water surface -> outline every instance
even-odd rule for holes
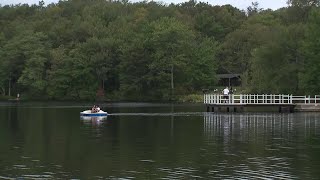
[[[142,103],[115,103],[101,104],[103,110],[108,111],[111,115],[105,118],[80,118],[79,112],[89,108],[92,104],[68,103],[0,103],[0,179],[14,179],[18,178],[27,179],[320,179],[320,113],[295,113],[291,114],[269,113],[247,113],[217,114],[204,112],[205,108],[201,105],[181,105]]]

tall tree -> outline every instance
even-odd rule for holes
[[[20,77],[19,76],[18,83],[20,84],[25,88],[27,88],[30,94],[33,95],[42,95],[45,91],[47,85],[46,82],[46,67],[48,62],[49,46],[47,43],[47,37],[42,33],[36,33],[31,37],[30,41],[32,42],[25,42],[27,47],[25,48],[31,48],[29,49],[25,49],[24,53],[26,58],[25,66]]]
[[[5,60],[1,58],[0,59],[0,80],[1,78],[0,85],[0,94],[2,95],[6,95],[6,91],[7,87],[8,77],[5,70]],[[5,38],[3,33],[1,31],[0,36],[0,56],[4,54],[3,47],[5,42]]]
[[[306,93],[315,94],[319,94],[320,83],[320,71],[319,73],[320,65],[320,30],[319,32],[320,26],[320,10],[319,8],[315,8],[311,13],[307,24],[306,37],[304,45],[303,50],[305,57],[305,63],[304,70],[301,75],[301,87],[305,92]]]
[[[293,22],[306,22],[308,19],[308,15],[309,15],[312,8],[314,7],[318,7],[320,4],[320,0],[288,0],[287,3],[289,6],[287,10],[288,15],[288,19]]]
[[[264,9],[260,8],[259,7],[259,3],[257,1],[255,2],[250,3],[253,4],[247,8],[247,15],[250,16],[257,14]]]
[[[25,88],[25,90],[32,94],[41,95],[44,91],[46,86],[45,81],[46,62],[48,61],[48,50],[49,46],[46,41],[46,36],[42,33],[35,33],[31,31],[27,31],[16,36],[9,41],[3,46],[3,50],[1,55],[2,59],[1,67],[3,68],[2,73],[5,81],[9,80],[11,85],[16,88],[18,83],[22,86],[19,88]]]
[[[318,6],[320,5],[320,0],[287,0],[287,4],[293,6],[303,7]]]

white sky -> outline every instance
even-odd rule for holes
[[[269,8],[274,10],[278,9],[282,7],[286,7],[287,6],[286,1],[288,0],[196,0],[199,2],[207,2],[213,5],[220,5],[231,4],[231,5],[240,9],[245,9],[252,4],[250,3],[256,1],[259,3],[259,7],[264,9],[268,9]],[[0,3],[2,6],[12,4],[20,4],[18,3],[24,4],[26,3],[31,5],[32,4],[38,4],[39,0],[0,0]],[[177,3],[186,2],[186,0],[154,0],[156,1],[160,1],[168,4],[173,3]],[[45,4],[46,5],[52,3],[56,3],[60,0],[44,0]],[[136,2],[140,0],[138,0],[129,0],[132,2]]]

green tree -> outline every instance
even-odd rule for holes
[[[46,67],[48,60],[48,52],[49,45],[45,42],[47,42],[47,37],[42,33],[35,33],[33,36],[29,37],[25,36],[24,38],[30,38],[21,43],[25,43],[24,56],[26,57],[25,64],[24,68],[18,80],[18,83],[22,85],[22,88],[26,88],[32,96],[33,95],[43,95],[44,92],[46,87]]]
[[[304,69],[300,76],[301,80],[301,88],[305,93],[314,94],[319,94],[320,83],[320,71],[319,73],[320,65],[320,30],[319,32],[320,24],[320,10],[319,8],[315,8],[311,13],[307,24],[306,37],[303,48],[303,52],[305,57],[305,64]]]
[[[6,87],[7,87],[6,83],[8,79],[5,69],[5,60],[2,58],[0,58],[0,80],[1,78],[0,85],[0,94],[2,95],[6,95]],[[3,47],[5,42],[5,38],[3,33],[0,33],[0,56],[4,54]]]
[[[258,93],[296,93],[299,91],[298,82],[299,84],[298,75],[301,70],[302,60],[301,54],[299,53],[304,31],[303,26],[300,26],[303,28],[295,27],[297,26],[286,27],[280,25],[274,26],[272,30],[268,32],[269,36],[265,34],[270,40],[260,47],[253,50],[253,55],[249,69],[250,73],[251,81],[249,81],[248,88],[250,88],[251,92]]]
[[[194,43],[194,46],[190,52],[189,61],[187,64],[189,67],[185,69],[188,70],[185,76],[187,77],[183,80],[186,82],[183,88],[187,89],[187,92],[192,92],[201,90],[209,87],[213,87],[217,82],[216,76],[216,72],[218,67],[216,56],[218,49],[218,43],[212,38],[199,38],[199,40]]]
[[[288,0],[287,3],[289,6],[287,10],[286,11],[287,15],[287,19],[292,23],[306,22],[308,19],[308,17],[312,8],[314,7],[318,7],[320,5],[320,1],[318,0]]]
[[[195,37],[193,33],[182,23],[172,18],[162,18],[157,21],[150,23],[150,32],[148,42],[148,46],[152,48],[152,54],[151,56],[152,60],[148,67],[149,71],[148,75],[151,81],[154,85],[153,89],[157,92],[160,92],[163,98],[168,98],[175,94],[175,87],[179,87],[179,85],[184,83],[186,73],[185,69],[188,69],[187,62],[188,58],[186,55],[189,50],[191,50],[192,44]]]
[[[254,16],[249,17],[247,21],[239,28],[233,32],[228,34],[220,46],[220,50],[218,55],[220,62],[219,61],[220,67],[218,71],[221,73],[243,73],[247,71],[249,66],[251,55],[252,50],[269,41],[269,37],[265,34],[272,28],[272,26],[280,24],[280,22],[273,14],[269,13],[262,13]]]
[[[259,3],[257,2],[252,2],[252,5],[247,8],[247,15],[250,16],[257,14],[264,9],[260,8],[259,7]]]
[[[48,59],[48,48],[49,46],[46,42],[46,36],[41,33],[35,33],[27,31],[17,36],[16,36],[10,40],[3,46],[3,50],[1,55],[2,59],[1,67],[3,68],[2,73],[6,82],[10,80],[10,84],[17,90],[17,84],[20,84],[20,88],[25,90],[32,94],[42,95],[44,91],[46,86],[45,79],[45,66]]]
[[[98,88],[98,82],[94,74],[94,69],[92,64],[86,55],[81,52],[81,44],[77,48],[69,52],[62,47],[54,50],[51,53],[52,57],[51,66],[50,70],[48,70],[48,87],[47,91],[50,98],[54,99],[67,100],[75,100],[79,99],[86,100],[84,99],[91,100],[95,99],[96,91]]]
[[[287,4],[288,4],[292,6],[306,7],[313,6],[319,6],[320,4],[320,0],[287,0]]]
[[[246,13],[230,5],[220,6],[213,6],[207,3],[192,0],[184,3],[167,5],[155,2],[138,2],[97,0],[93,1],[72,0],[62,1],[44,6],[43,1],[36,5],[0,6],[0,84],[1,94],[7,94],[10,86],[13,94],[19,90],[23,95],[47,97],[58,100],[67,99],[95,99],[98,88],[112,100],[168,100],[177,95],[189,94],[216,85],[215,73],[241,73],[244,85],[253,92],[280,92],[300,92],[304,89],[316,89],[317,85],[310,86],[316,79],[317,56],[317,13],[320,0],[288,0],[289,6],[275,11],[260,9],[257,3],[253,3]],[[304,39],[306,24],[308,25],[307,39]],[[317,9],[310,15],[311,8]]]

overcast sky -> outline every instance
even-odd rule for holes
[[[221,5],[230,4],[240,9],[245,9],[252,4],[251,3],[251,2],[256,1],[259,3],[259,7],[264,9],[268,9],[269,8],[274,10],[278,9],[282,7],[286,7],[286,1],[288,0],[201,0],[201,2],[207,2],[213,5]],[[28,3],[29,4],[38,4],[39,0],[0,0],[0,4],[2,5],[17,4],[21,3],[22,4]],[[178,3],[185,2],[185,0],[162,0],[160,1],[168,4],[173,3]],[[52,3],[52,2],[56,3],[60,0],[44,0],[44,1],[46,5]],[[140,0],[138,0],[129,0],[132,2],[136,2]],[[197,1],[200,2],[200,0]]]

